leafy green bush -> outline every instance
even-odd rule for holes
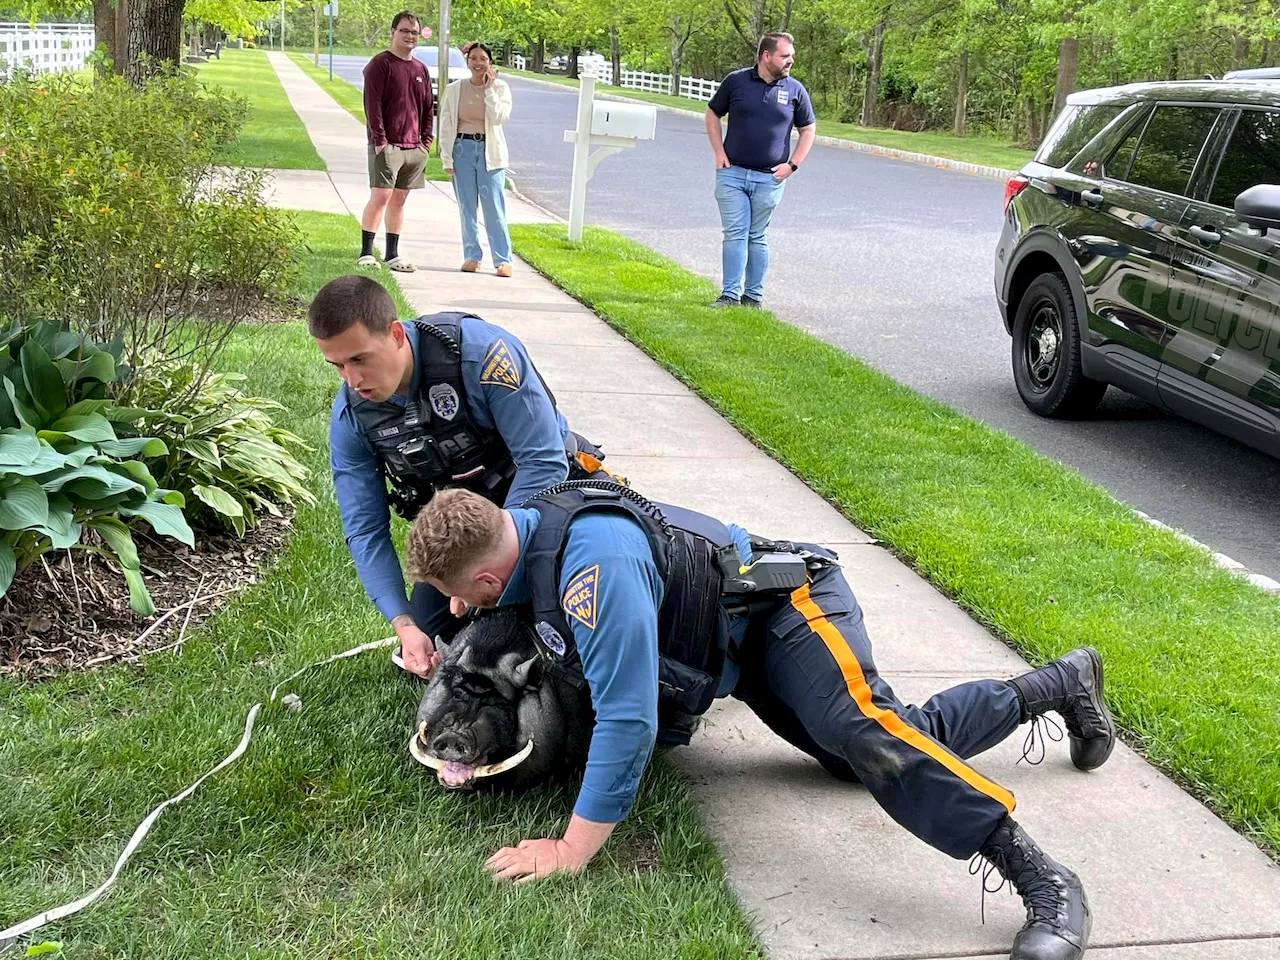
[[[189,520],[198,527],[230,526],[241,536],[256,523],[260,510],[280,517],[279,504],[316,503],[305,485],[309,472],[294,454],[310,448],[290,431],[274,425],[270,412],[284,409],[278,402],[246,395],[236,386],[247,378],[238,374],[214,373],[201,377],[194,363],[143,363],[129,392],[133,402],[146,409],[137,426],[145,432],[164,439],[169,450],[150,465],[160,483],[185,495]]]
[[[154,349],[166,358],[195,357],[206,371],[235,324],[258,308],[263,298],[284,292],[292,270],[291,249],[298,235],[289,214],[264,205],[262,171],[217,167],[218,155],[235,137],[246,115],[243,100],[205,90],[192,75],[169,73],[135,88],[121,78],[21,77],[0,86],[0,277],[0,318],[48,317],[101,343],[120,338],[128,361]]]
[[[77,547],[107,555],[120,566],[128,583],[132,608],[144,617],[156,611],[141,575],[139,558],[126,519],[144,519],[155,532],[194,546],[194,536],[181,511],[185,501],[181,493],[161,487],[141,458],[163,457],[169,451],[163,441],[150,436],[118,436],[116,425],[128,428],[144,411],[120,407],[106,396],[107,386],[119,378],[120,343],[103,349],[49,321],[0,331],[0,596],[7,592],[16,574],[51,550]],[[92,531],[97,537],[85,540],[85,531]]]

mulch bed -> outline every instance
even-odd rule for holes
[[[147,585],[158,613],[143,619],[130,610],[128,586],[118,569],[101,557],[82,550],[52,552],[20,574],[0,602],[0,676],[39,679],[70,670],[90,668],[112,662],[140,660],[142,654],[181,644],[192,630],[246,586],[256,583],[261,571],[283,548],[291,522],[290,518],[277,519],[267,515],[243,539],[219,534],[200,536],[194,551],[170,539],[153,537],[139,529],[133,532]]]

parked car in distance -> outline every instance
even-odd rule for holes
[[[425,65],[431,78],[433,102],[438,110],[438,68],[439,64],[438,49],[437,45],[425,46],[420,45],[414,49],[413,56]],[[451,47],[449,51],[448,67],[450,80],[468,75],[468,69],[465,57],[460,50]]]
[[[1110,384],[1275,456],[1280,456],[1280,81],[1240,79],[1135,84],[1072,94],[1035,157],[1005,187],[1003,227],[995,255],[995,291],[1005,327],[1010,334],[1014,384],[1027,407],[1045,417],[1079,417],[1091,412]]]

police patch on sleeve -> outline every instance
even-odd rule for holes
[[[459,407],[459,396],[453,387],[446,383],[431,385],[428,391],[428,399],[435,414],[445,420],[450,421],[457,415]]]
[[[503,340],[499,339],[493,346],[483,361],[480,379],[481,384],[499,385],[517,391],[521,383],[519,370],[509,349]]]
[[[598,564],[583,571],[573,578],[566,589],[561,603],[566,614],[580,622],[589,629],[595,629],[597,617],[597,599],[600,583],[600,573]]]

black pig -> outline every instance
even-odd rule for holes
[[[588,688],[557,679],[540,656],[528,614],[510,607],[487,612],[464,627],[449,644],[438,646],[443,661],[432,676],[417,711],[410,750],[415,759],[436,771],[440,783],[450,789],[483,789],[522,791],[541,783],[578,772],[584,766],[595,719]]]

